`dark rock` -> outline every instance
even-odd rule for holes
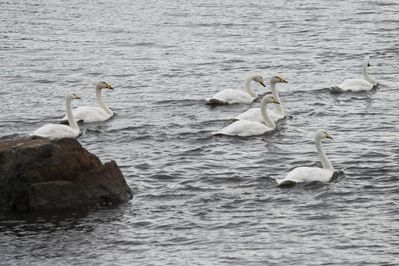
[[[0,211],[47,210],[55,209],[84,208],[98,204],[116,204],[132,198],[132,193],[115,161],[102,164],[98,158],[83,148],[76,139],[49,140],[45,139],[24,139],[12,140],[2,139],[0,143]]]

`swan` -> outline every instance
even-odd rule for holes
[[[71,105],[71,101],[75,99],[81,99],[78,95],[74,93],[66,94],[66,109],[69,126],[65,125],[55,124],[48,124],[41,127],[34,131],[32,134],[34,136],[52,139],[70,138],[74,138],[78,137],[81,133],[77,124],[74,118]]]
[[[211,134],[216,135],[220,135],[239,136],[246,137],[248,136],[261,135],[267,132],[274,130],[276,127],[275,123],[269,118],[267,108],[266,109],[267,104],[271,103],[280,104],[272,95],[268,94],[263,97],[261,103],[261,110],[264,123],[253,121],[242,120],[236,121],[228,126],[218,131]]]
[[[107,120],[113,116],[113,112],[105,103],[102,97],[101,92],[102,89],[108,89],[113,90],[112,86],[108,82],[101,81],[96,84],[96,102],[99,107],[95,107],[85,106],[79,107],[73,110],[73,114],[76,121],[82,121],[85,123],[102,122]],[[59,121],[64,122],[68,120],[66,115]]]
[[[275,76],[270,79],[270,82],[272,93],[274,97],[280,104],[276,106],[276,111],[270,110],[268,112],[269,117],[275,122],[284,118],[285,116],[285,112],[281,103],[276,87],[276,83],[288,83],[285,79],[279,76]],[[252,108],[232,119],[237,120],[247,120],[252,121],[263,122],[263,119],[260,108]]]
[[[349,91],[356,92],[365,91],[369,91],[378,86],[378,82],[369,77],[367,72],[367,68],[371,66],[369,62],[370,59],[369,56],[365,56],[362,69],[363,74],[363,78],[361,79],[348,79],[344,80],[341,84],[334,86],[330,88],[330,91],[335,92],[342,92]]]
[[[256,92],[251,88],[250,83],[254,81],[260,84],[265,88],[265,85],[262,76],[258,74],[253,74],[246,79],[245,84],[245,91],[230,89],[226,89],[219,92],[209,99],[207,99],[207,104],[212,105],[232,104],[239,103],[251,104],[258,96]]]
[[[319,181],[320,182],[326,183],[330,181],[334,173],[334,169],[331,163],[328,159],[321,144],[322,140],[327,139],[332,139],[331,135],[325,131],[318,131],[315,136],[315,141],[316,147],[322,163],[322,168],[314,167],[298,167],[294,169],[290,172],[288,174],[285,178],[280,179],[276,179],[277,183],[280,185],[295,183]]]

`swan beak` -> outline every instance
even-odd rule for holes
[[[326,133],[325,136],[327,139],[333,139],[333,138],[330,134]]]
[[[273,100],[273,103],[278,104],[280,104],[280,102],[276,100]]]
[[[279,82],[282,83],[287,83],[289,82],[284,79],[285,78],[279,77],[279,78]]]
[[[114,90],[112,86],[109,84],[108,84],[107,88],[111,90]]]
[[[80,96],[76,96],[75,99],[81,99]]]
[[[259,84],[260,84],[264,87],[266,87],[263,81],[260,81]]]

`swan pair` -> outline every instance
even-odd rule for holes
[[[270,80],[272,91],[272,95],[265,95],[262,99],[260,106],[260,108],[252,108],[234,118],[237,121],[224,128],[219,131],[212,133],[214,135],[223,135],[247,137],[250,136],[261,135],[267,132],[273,131],[276,127],[275,122],[285,117],[285,113],[283,108],[278,94],[276,88],[276,83],[287,83],[286,80],[279,76],[273,76]],[[276,111],[270,110],[267,109],[267,104],[273,103],[277,105]],[[258,77],[258,75],[254,75],[249,78],[246,83],[247,84],[250,79],[254,77]],[[234,97],[230,95],[229,99],[232,99]],[[227,95],[227,89],[224,95]],[[263,78],[262,81],[263,84]]]
[[[112,86],[106,82],[98,82],[96,85],[96,100],[98,107],[89,107],[85,106],[76,108],[77,109],[72,110],[71,104],[72,100],[81,99],[78,95],[74,93],[70,93],[66,95],[66,116],[61,119],[61,122],[68,121],[69,126],[65,125],[55,124],[48,124],[41,127],[33,132],[32,135],[34,136],[52,139],[71,138],[75,138],[79,136],[81,132],[78,126],[77,121],[81,121],[85,123],[100,122],[105,121],[112,117],[113,113],[108,107],[103,100],[101,94],[101,89],[108,89],[113,90]]]
[[[377,81],[374,80],[368,76],[367,68],[371,66],[369,62],[370,60],[369,56],[365,56],[362,68],[363,78],[361,79],[348,79],[344,80],[341,84],[331,87],[330,90],[332,92],[344,92],[349,91],[354,92],[369,91],[377,87],[378,85]]]

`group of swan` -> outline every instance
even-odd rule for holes
[[[260,108],[252,108],[234,118],[235,122],[220,130],[212,134],[219,135],[240,136],[244,137],[264,134],[266,132],[273,131],[276,127],[275,123],[285,117],[285,113],[276,88],[276,83],[288,83],[285,79],[279,76],[275,76],[270,79],[270,83],[272,94],[268,94],[263,97],[260,104]],[[97,107],[90,107],[86,106],[77,108],[72,110],[71,101],[80,98],[77,94],[71,93],[66,95],[66,115],[60,121],[68,121],[69,125],[53,124],[47,124],[34,131],[32,135],[51,139],[70,138],[77,138],[81,133],[77,122],[81,121],[85,123],[101,122],[110,119],[113,115],[111,109],[107,106],[102,98],[101,93],[101,89],[108,89],[113,90],[112,86],[106,82],[98,82],[96,85],[96,99]],[[333,139],[326,131],[321,131],[316,133],[315,139],[316,147],[322,163],[322,168],[312,167],[299,167],[294,169],[284,178],[275,180],[280,185],[295,183],[317,181],[326,183],[330,181],[334,172],[334,168],[324,152],[321,142],[326,139]],[[206,101],[209,105],[232,104],[242,103],[245,104],[251,104],[258,98],[258,94],[251,88],[251,82],[254,81],[265,87],[264,81],[262,76],[258,74],[253,74],[245,80],[245,91],[229,89],[223,90]],[[370,65],[368,56],[366,56],[363,65],[363,79],[348,79],[339,85],[331,87],[330,90],[334,92],[340,92],[351,91],[355,92],[364,91],[369,91],[377,86],[377,82],[368,76],[367,69]],[[267,105],[272,103],[277,105],[276,111],[267,109]]]
[[[287,81],[279,76],[273,76],[270,80],[272,95],[268,94],[263,97],[260,104],[260,108],[252,108],[234,118],[235,122],[216,132],[212,133],[214,135],[222,135],[246,137],[250,136],[261,135],[266,132],[273,131],[276,127],[275,123],[285,117],[285,113],[276,88],[276,83],[287,83]],[[293,169],[285,178],[275,179],[279,185],[295,183],[317,181],[325,183],[329,182],[333,176],[334,172],[334,168],[328,159],[321,144],[322,140],[333,138],[325,131],[318,131],[315,137],[316,148],[321,160],[322,168],[312,167],[300,167]],[[230,89],[221,91],[206,101],[211,105],[240,103],[248,104],[252,103],[258,96],[250,86],[251,81],[255,81],[265,87],[262,76],[256,74],[249,77],[245,82],[245,91],[233,90]],[[369,56],[366,56],[363,63],[363,79],[348,79],[339,85],[334,86],[329,89],[333,92],[341,92],[350,91],[354,92],[369,91],[377,87],[378,83],[368,76],[367,69],[370,65],[369,60]],[[266,106],[271,103],[276,104],[276,111],[266,109]]]
[[[81,99],[78,95],[74,93],[70,93],[66,95],[66,116],[61,119],[60,122],[68,121],[69,125],[70,126],[58,124],[48,124],[41,127],[34,131],[32,134],[34,136],[52,139],[70,138],[74,138],[78,137],[81,133],[77,122],[91,123],[96,122],[101,122],[105,121],[109,119],[113,116],[113,113],[105,103],[101,95],[101,89],[108,89],[113,90],[112,86],[106,82],[101,81],[96,84],[96,100],[98,107],[92,107],[86,106],[77,108],[72,110],[71,101],[75,99]]]

